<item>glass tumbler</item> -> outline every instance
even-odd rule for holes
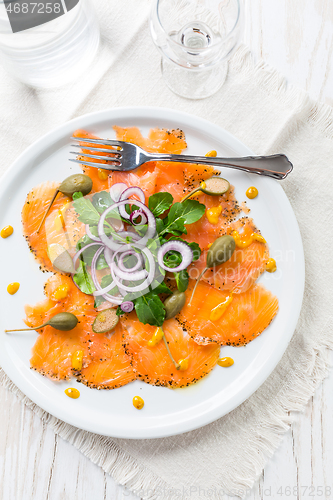
[[[17,79],[35,88],[51,88],[63,85],[79,77],[88,67],[94,59],[99,45],[100,37],[99,27],[92,0],[0,0],[0,63]]]
[[[197,99],[204,98],[214,94],[223,84],[226,78],[228,70],[228,59],[237,45],[241,34],[242,24],[242,13],[241,0],[153,0],[150,22],[150,27],[153,41],[162,54],[161,67],[164,80],[171,90],[182,97]]]

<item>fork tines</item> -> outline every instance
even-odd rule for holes
[[[111,146],[118,147],[122,148],[122,146],[124,143],[124,141],[112,140],[92,139],[88,138],[75,137],[71,137],[71,139],[79,142],[86,143],[86,144],[93,143],[106,146]],[[90,150],[90,147],[86,148]]]

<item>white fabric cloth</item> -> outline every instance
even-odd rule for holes
[[[217,95],[202,101],[191,101],[174,96],[164,84],[160,72],[160,57],[150,38],[148,23],[150,5],[148,0],[98,0],[96,4],[103,33],[102,47],[93,67],[77,82],[55,91],[35,91],[11,80],[4,72],[0,72],[0,125],[1,173],[33,141],[48,130],[80,114],[112,107],[142,105],[163,106],[183,110],[211,120],[231,132],[258,154],[283,152],[292,158],[295,168],[293,173],[283,184],[298,219],[304,243],[306,263],[306,285],[303,309],[295,334],[282,360],[264,385],[247,401],[228,415],[214,423],[196,431],[170,438],[142,441],[105,438],[78,430],[48,415],[21,394],[0,370],[0,380],[58,433],[120,482],[145,499],[195,499],[210,495],[214,498],[223,498],[225,492],[243,497],[246,489],[252,486],[298,411],[302,410],[317,386],[327,374],[329,366],[329,351],[333,346],[331,301],[333,294],[332,274],[327,272],[331,267],[332,232],[331,225],[333,185],[331,171],[333,148],[333,110],[327,106],[313,103],[304,91],[288,87],[280,74],[261,63],[255,66],[248,48],[241,47],[231,61],[227,81]]]

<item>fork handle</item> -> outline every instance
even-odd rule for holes
[[[166,161],[192,163],[214,166],[221,166],[245,171],[256,174],[268,176],[280,180],[285,178],[293,169],[293,165],[285,155],[280,154],[268,156],[254,156],[234,158],[207,157],[184,155],[168,154],[152,154],[152,161]]]

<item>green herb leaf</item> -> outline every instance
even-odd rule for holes
[[[125,313],[121,308],[118,304],[118,306],[116,311],[116,315],[118,316],[122,316],[121,315],[125,314]]]
[[[172,294],[172,292],[163,280],[162,282],[158,284],[155,282],[152,283],[151,287],[153,291],[153,293],[158,294]]]
[[[104,212],[106,208],[110,207],[113,203],[113,202],[109,193],[110,192],[103,191],[102,192],[96,193],[93,196],[92,201],[93,205],[100,214]]]
[[[77,269],[73,279],[83,293],[91,295],[95,290],[96,290],[91,277],[86,268],[86,266],[85,262],[81,261],[80,260],[80,264]]]
[[[152,212],[155,217],[156,217],[162,214],[167,210],[169,209],[173,202],[173,197],[170,193],[166,192],[161,192],[153,195],[149,197],[148,206],[149,208]]]
[[[76,192],[74,194],[73,192],[72,198],[74,202],[76,200],[83,197],[83,194],[80,192]]]
[[[177,287],[180,292],[184,292],[187,290],[189,282],[189,275],[187,271],[188,270],[182,270],[182,271],[174,273],[174,276],[176,281]]]
[[[182,203],[176,203],[172,206],[168,215],[165,221],[165,226],[160,234],[165,234],[170,233],[179,236],[179,233],[183,233],[187,234],[185,224],[191,224],[197,221],[204,215],[206,207],[202,204],[195,200],[187,200]]]
[[[99,221],[100,217],[99,213],[92,203],[88,198],[80,197],[73,202],[74,209],[79,215],[78,219],[85,224],[97,225]]]
[[[164,229],[165,225],[164,227],[164,221],[161,219],[157,217],[156,220],[156,230],[158,234],[161,234]]]
[[[166,312],[162,302],[154,292],[150,292],[145,295],[140,297],[135,300],[135,309],[139,320],[144,324],[148,324],[159,327],[162,326],[164,321]]]

